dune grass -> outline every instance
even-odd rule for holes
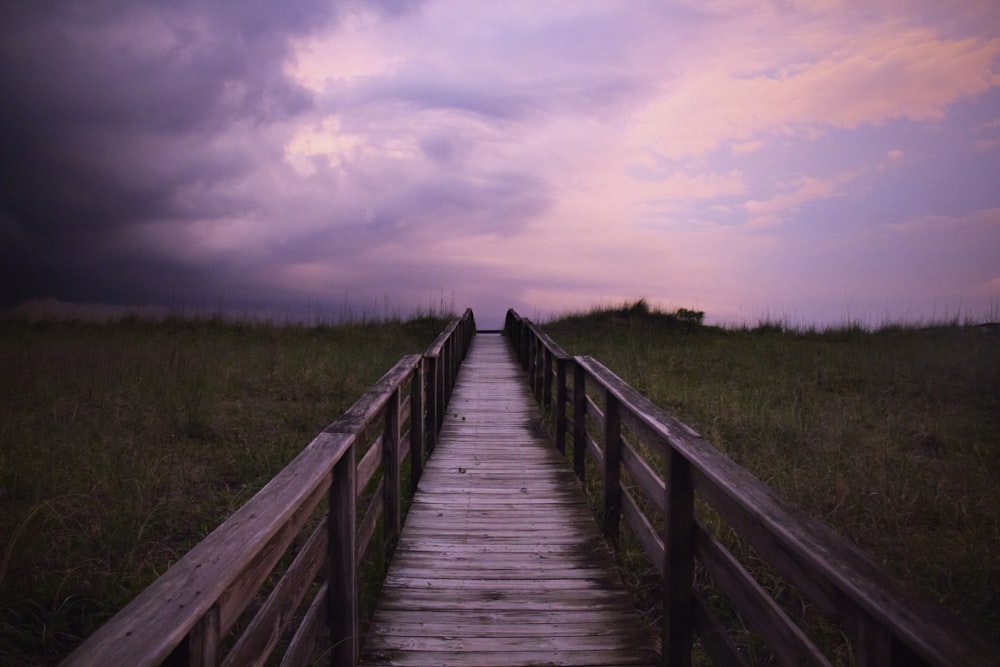
[[[855,323],[828,330],[795,331],[777,322],[732,329],[707,327],[673,313],[658,312],[639,302],[566,317],[546,324],[543,329],[571,353],[591,355],[707,437],[717,447],[804,511],[832,525],[842,536],[866,550],[895,575],[909,581],[992,636],[1000,636],[1000,369],[1000,335],[985,328],[952,322],[914,326],[896,324],[872,331]],[[632,584],[650,599],[651,586],[636,564]]]
[[[0,321],[0,555],[0,664],[53,664],[104,622],[257,491],[404,354],[423,350],[446,325],[448,317],[435,314],[410,320],[306,325],[171,318],[157,322],[135,318],[109,323]]]

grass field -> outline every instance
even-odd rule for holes
[[[833,526],[841,535],[875,556],[892,573],[911,582],[994,637],[1000,635],[1000,335],[985,328],[951,323],[934,326],[890,326],[872,332],[856,324],[826,331],[788,331],[781,324],[765,323],[755,328],[725,329],[701,326],[690,310],[680,315],[652,312],[641,302],[563,318],[543,328],[572,354],[591,354],[660,405],[667,408],[792,503]]]
[[[227,322],[220,319],[149,321],[134,319],[112,324],[4,321],[0,331],[0,664],[53,664],[252,495],[404,353],[423,351],[448,320],[429,317],[406,322],[306,326]],[[890,327],[872,333],[856,325],[823,332],[792,332],[777,324],[726,330],[701,326],[691,310],[678,319],[632,304],[553,321],[544,328],[573,354],[590,354],[688,423],[798,507],[826,521],[900,575],[996,637],[1000,631],[1000,337],[972,326]]]
[[[404,354],[423,351],[448,322],[447,317],[431,316],[412,320],[312,326],[226,321],[220,318],[153,321],[132,318],[113,323],[0,321],[0,657],[0,664],[52,664],[61,658],[249,498]]]

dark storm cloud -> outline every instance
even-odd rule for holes
[[[6,3],[0,13],[0,207],[6,224],[0,225],[0,260],[4,267],[2,303],[38,296],[71,296],[90,287],[111,299],[132,298],[129,293],[199,282],[205,277],[157,259],[104,254],[122,229],[146,221],[206,214],[204,209],[193,211],[177,194],[187,186],[208,189],[238,177],[254,167],[239,147],[211,145],[214,137],[237,122],[255,128],[295,117],[312,107],[311,94],[289,82],[281,71],[290,38],[327,25],[333,19],[330,2],[277,2],[211,3],[193,1],[166,3],[103,2]],[[238,210],[241,202],[215,201],[221,209]]]

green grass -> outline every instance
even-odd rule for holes
[[[133,318],[113,323],[0,321],[0,660],[0,664],[50,664],[59,660],[255,493],[404,354],[422,351],[447,324],[446,317],[430,316],[407,321],[303,325],[174,318],[156,322]]]
[[[774,322],[735,330],[707,327],[631,304],[551,321],[543,328],[571,353],[591,355],[707,437],[717,447],[804,511],[832,525],[841,535],[871,554],[895,575],[914,584],[992,636],[1000,636],[1000,383],[1000,335],[954,322],[933,326],[895,325],[872,331],[855,324],[824,331],[795,331]]]

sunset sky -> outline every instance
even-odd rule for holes
[[[0,21],[0,308],[27,301],[305,312],[409,311],[445,303],[474,308],[480,326],[498,326],[508,306],[531,318],[642,297],[663,308],[694,307],[722,324],[780,318],[794,324],[913,321],[954,316],[1000,319],[1000,3],[995,0],[777,1],[714,0],[586,2],[577,0],[265,2],[52,1],[2,3]]]

